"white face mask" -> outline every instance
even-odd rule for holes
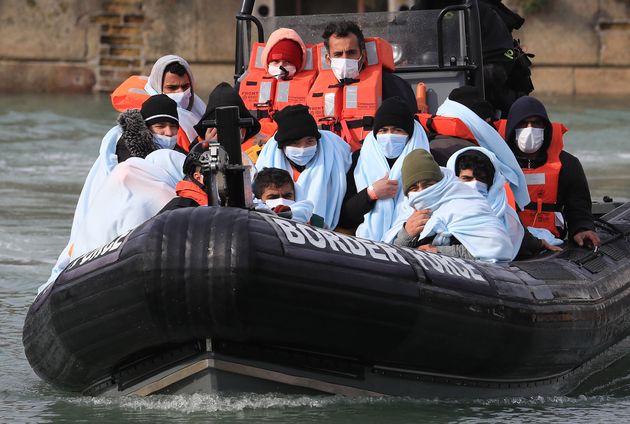
[[[287,65],[282,67],[285,71],[282,70],[280,66],[270,64],[268,67],[268,73],[276,78],[276,79],[283,80],[293,77],[296,73],[296,67],[292,65]]]
[[[295,201],[288,199],[287,199],[280,197],[281,198],[269,199],[265,202],[268,207],[272,209],[280,205],[289,206],[295,203]]]
[[[396,134],[377,134],[376,138],[379,148],[386,158],[393,159],[399,157],[406,145],[408,138],[406,135]]]
[[[359,75],[359,60],[355,59],[337,58],[331,58],[331,68],[336,78],[340,81],[343,79],[349,78],[356,79]]]
[[[184,109],[188,107],[190,98],[191,98],[191,92],[190,88],[189,88],[182,92],[168,93],[166,93],[166,95],[177,103],[178,107],[182,108]]]
[[[177,139],[177,135],[172,136],[168,136],[157,134],[153,134],[153,139],[155,144],[161,148],[164,149],[171,149],[176,145]]]
[[[487,184],[476,180],[471,180],[473,181],[466,181],[462,183],[472,188],[477,191],[485,197],[487,197],[488,193],[488,188]]]
[[[304,166],[313,159],[317,152],[317,145],[313,146],[302,148],[290,146],[285,147],[284,150],[286,157],[296,164],[300,166]]]
[[[519,128],[515,130],[515,134],[517,142],[518,148],[524,153],[530,154],[538,151],[541,147],[544,141],[544,129],[542,128],[524,127],[526,128]]]

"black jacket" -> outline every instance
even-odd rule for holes
[[[516,157],[519,164],[523,169],[540,167],[547,161],[547,151],[551,143],[553,130],[546,111],[541,102],[532,97],[521,97],[514,103],[509,113],[506,128],[506,140]],[[560,207],[568,227],[568,233],[570,237],[581,230],[594,230],[591,197],[586,176],[579,160],[574,156],[564,150],[558,155],[562,166],[559,174],[557,206]],[[518,148],[515,138],[515,132],[518,124],[527,118],[534,116],[539,117],[546,122],[544,142],[536,157],[527,159]]]
[[[360,154],[360,149],[352,154],[352,164],[346,176],[347,187],[340,215],[339,226],[346,229],[356,229],[364,220],[364,215],[371,211],[377,202],[370,198],[367,192],[367,187],[358,192],[356,186],[354,177],[354,173]],[[396,158],[392,159],[387,159],[390,169],[396,161]]]

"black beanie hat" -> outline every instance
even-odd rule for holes
[[[494,116],[494,108],[491,103],[485,100],[483,94],[476,87],[468,86],[462,86],[451,91],[448,97],[451,100],[459,103],[470,109],[482,119],[485,120]]]
[[[294,141],[304,137],[311,136],[319,140],[320,136],[315,119],[310,115],[308,107],[303,105],[290,105],[277,112],[273,116],[273,120],[278,124],[278,129],[274,137],[278,144],[278,148],[282,148]]]
[[[140,112],[147,126],[148,127],[159,122],[170,122],[179,125],[177,107],[177,103],[165,94],[159,94],[150,97],[142,104]]]
[[[399,97],[395,96],[387,99],[382,102],[375,115],[373,127],[373,133],[376,138],[378,130],[384,127],[391,125],[405,130],[410,137],[413,133],[414,129],[414,116],[405,102]]]
[[[254,118],[254,126],[247,128],[244,140],[248,139],[259,132],[261,128],[260,124],[256,118],[252,116],[250,112],[246,107],[242,99],[236,90],[231,85],[226,82],[222,82],[216,86],[209,96],[205,112],[201,119],[194,127],[195,130],[200,137],[204,138],[207,127],[203,125],[203,121],[208,120],[214,120],[216,116],[216,108],[226,106],[238,106],[240,118]]]

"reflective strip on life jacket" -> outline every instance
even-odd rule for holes
[[[143,103],[149,96],[145,89],[149,76],[141,76],[135,75],[130,77],[122,83],[111,93],[111,99],[113,108],[121,113],[129,109],[140,109]]]
[[[361,147],[361,142],[371,129],[371,123],[376,112],[382,101],[382,73],[384,68],[390,71],[394,70],[393,54],[391,45],[381,38],[367,38],[366,43],[366,61],[365,68],[361,71],[358,82],[341,86],[325,59],[327,52],[323,43],[317,46],[317,50],[321,69],[307,97],[307,103],[311,113],[321,128],[330,130],[336,133],[349,143],[353,151]]]
[[[267,115],[272,115],[276,111],[280,110],[289,105],[306,104],[306,99],[310,89],[318,73],[313,62],[313,56],[314,46],[306,46],[305,67],[290,80],[279,80],[268,74],[261,61],[261,56],[265,46],[265,43],[255,43],[252,48],[252,52],[247,73],[242,80],[239,87],[239,93],[247,108],[255,116],[262,116],[257,112],[262,111]]]
[[[557,237],[560,237],[562,228],[558,228],[556,224],[556,212],[560,210],[557,204],[559,175],[562,165],[559,157],[563,147],[563,134],[568,130],[562,123],[552,123],[552,139],[547,151],[547,162],[538,168],[523,168],[531,201],[519,215],[524,225],[539,228],[543,228],[547,229]]]

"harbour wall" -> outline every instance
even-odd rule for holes
[[[177,54],[190,61],[196,80],[198,93],[203,97],[220,81],[233,82],[235,33],[235,16],[240,4],[240,0],[0,0],[0,76],[0,92],[9,93],[32,92],[109,92],[131,74],[148,74],[154,61],[165,54]],[[589,95],[630,95],[630,0],[547,0],[539,12],[530,15],[518,9],[521,1],[507,0],[507,4],[522,13],[526,19],[525,26],[514,34],[528,51],[535,54],[533,76],[537,94]]]

